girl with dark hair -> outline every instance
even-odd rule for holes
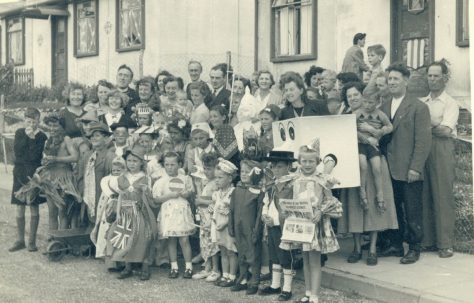
[[[157,87],[157,94],[160,96],[165,94],[165,88],[164,79],[172,76],[172,74],[165,70],[163,70],[159,72],[155,78],[155,82]]]
[[[317,88],[321,85],[322,77],[322,73],[324,72],[324,68],[313,65],[312,65],[308,71],[304,74],[304,79],[307,86],[308,87],[312,87]]]
[[[363,93],[365,86],[362,82],[349,82],[342,88],[341,92],[341,96],[343,100],[344,104],[344,108],[341,114],[348,114],[352,113],[356,110],[362,106]]]
[[[59,112],[60,118],[60,125],[64,128],[65,134],[71,138],[80,138],[82,134],[80,129],[76,123],[76,119],[83,115],[85,111],[82,107],[85,101],[85,90],[83,86],[77,83],[71,83],[65,88],[64,93],[66,97],[66,106]]]
[[[191,112],[190,122],[192,125],[196,123],[207,122],[209,121],[209,108],[205,105],[212,100],[211,93],[209,86],[205,83],[201,82],[189,83],[188,89],[190,90],[191,100],[193,103],[194,109],[192,113]]]

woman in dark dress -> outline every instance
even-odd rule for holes
[[[302,77],[298,74],[294,72],[287,72],[280,78],[280,84],[284,92],[284,98],[286,101],[285,106],[281,112],[281,120],[291,119],[297,117],[309,116],[328,115],[329,113],[327,106],[324,102],[316,101],[311,101],[306,98],[306,91]]]
[[[76,122],[76,119],[82,116],[85,112],[83,106],[85,99],[84,88],[80,84],[72,83],[66,88],[67,97],[66,105],[67,106],[60,111],[60,123],[64,130],[66,135],[75,141],[82,140],[82,134],[80,129]]]
[[[127,95],[117,90],[110,91],[108,98],[108,110],[105,114],[98,116],[98,120],[108,125],[110,131],[111,131],[110,126],[115,123],[123,125],[127,125],[128,129],[133,129],[137,128],[136,122],[129,116],[125,114],[124,109],[127,105],[129,99]]]
[[[39,130],[39,126],[40,112],[34,108],[27,108],[25,112],[25,128],[18,129],[15,134],[14,145],[14,153],[15,157],[13,173],[13,186],[11,199],[11,203],[17,206],[16,216],[17,226],[17,239],[13,246],[8,251],[13,252],[26,248],[24,237],[25,231],[25,207],[30,205],[30,231],[28,245],[28,251],[37,251],[36,242],[36,234],[39,223],[39,204],[46,202],[44,198],[38,197],[32,201],[28,201],[28,199],[20,200],[15,197],[15,193],[24,185],[28,183],[29,179],[33,176],[36,170],[41,164],[43,151],[47,137],[44,133]]]

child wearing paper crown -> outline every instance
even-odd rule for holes
[[[239,268],[240,269],[239,276],[235,284],[231,290],[236,291],[246,290],[247,295],[257,294],[260,277],[261,261],[261,251],[263,226],[260,216],[264,194],[261,190],[261,183],[263,178],[264,172],[259,162],[248,160],[241,160],[240,177],[241,181],[234,190],[231,196],[228,231],[231,236],[234,237],[238,252]],[[252,273],[251,279],[247,282],[249,267]]]
[[[235,283],[237,268],[237,250],[234,237],[231,236],[228,231],[229,216],[230,198],[233,191],[234,191],[233,180],[237,172],[237,167],[231,162],[220,158],[215,171],[215,176],[218,189],[212,195],[212,202],[214,206],[210,206],[208,210],[212,213],[211,232],[211,236],[212,242],[218,244],[221,255],[221,265],[223,273],[221,278],[216,281],[216,286],[227,287],[232,287]]]
[[[306,302],[317,303],[321,281],[321,254],[331,253],[337,251],[339,247],[336,237],[331,225],[330,218],[339,218],[342,214],[342,208],[341,204],[337,199],[333,197],[330,189],[326,187],[327,182],[323,174],[315,171],[320,160],[319,155],[319,139],[315,139],[311,146],[302,146],[299,151],[298,163],[300,167],[294,182],[294,186],[293,199],[308,200],[311,202],[313,213],[311,220],[315,225],[315,231],[311,243],[302,243],[305,284],[306,288],[305,297],[299,301]],[[290,242],[282,240],[280,247],[287,250],[295,246],[293,245],[301,246],[301,243]]]

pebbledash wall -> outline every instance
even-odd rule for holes
[[[346,50],[352,45],[352,40],[355,33],[360,32],[367,33],[366,46],[364,50],[366,60],[366,47],[373,44],[380,43],[385,46],[387,53],[383,64],[386,68],[390,64],[391,52],[391,0],[315,0],[317,5],[317,59],[307,61],[270,63],[271,15],[271,8],[273,0],[260,0],[258,7],[258,68],[270,69],[277,77],[290,69],[304,74],[312,64],[340,71]],[[470,64],[469,47],[457,47],[456,42],[456,0],[434,0],[435,7],[434,50],[434,60],[445,58],[451,63],[451,77],[447,89],[448,93],[455,97],[463,105],[469,108],[471,92],[470,83]]]
[[[187,64],[190,59],[201,61],[204,67],[203,79],[208,79],[209,70],[214,64],[226,62],[226,52],[231,51],[233,68],[249,76],[254,70],[254,16],[255,0],[145,0],[145,48],[143,52],[143,74],[155,76],[160,68],[165,69],[188,80]],[[97,56],[77,58],[74,55],[74,7],[72,3],[67,6],[69,13],[67,25],[68,41],[68,58],[67,67],[69,80],[92,85],[100,79],[108,79],[115,82],[116,68],[124,63],[132,67],[138,76],[140,60],[140,51],[117,52],[115,46],[116,0],[99,0],[98,17],[99,51]],[[35,85],[51,85],[52,64],[51,45],[51,20],[45,20],[25,18],[25,64],[17,67],[22,68],[33,68],[35,73]],[[2,29],[2,62],[6,63],[6,32]],[[28,1],[26,5],[36,4],[47,1]],[[1,28],[6,29],[5,18],[1,23]],[[107,34],[107,24],[112,27]]]

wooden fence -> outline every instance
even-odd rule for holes
[[[13,84],[17,86],[25,86],[29,88],[33,88],[34,86],[34,72],[33,68],[15,68],[13,74]]]

